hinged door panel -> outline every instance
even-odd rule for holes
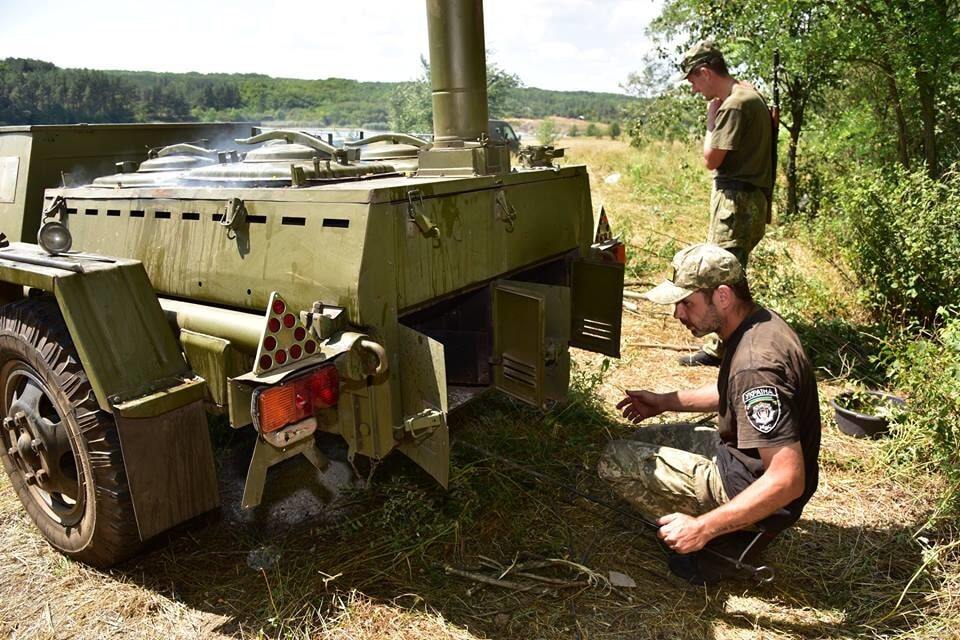
[[[449,436],[446,418],[448,409],[447,384],[443,344],[406,326],[400,325],[401,365],[402,369],[401,384],[402,403],[404,417],[402,438],[398,448],[446,488],[449,477]]]
[[[571,345],[584,349],[616,357],[620,357],[620,343],[624,272],[624,266],[617,263],[578,259],[573,262],[571,275],[572,297]]]
[[[569,378],[569,354],[567,346],[569,339],[570,288],[522,282],[499,281],[493,285],[492,317],[494,338],[493,355],[493,382],[496,387],[512,396],[536,406],[543,406],[548,399],[565,399]]]

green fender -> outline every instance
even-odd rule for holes
[[[37,288],[54,294],[99,404],[102,409],[130,418],[154,417],[204,397],[205,381],[192,373],[184,359],[144,269],[140,261],[85,254],[47,255],[37,244],[13,243],[0,250],[0,282]]]

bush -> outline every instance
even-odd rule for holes
[[[591,122],[587,127],[585,133],[586,136],[594,137],[598,137],[600,134],[599,129],[596,124]]]
[[[637,101],[631,108],[628,118],[627,130],[632,146],[640,147],[657,140],[670,141],[689,141],[702,136],[705,129],[705,105],[703,99],[687,90],[671,89],[658,96]]]
[[[541,121],[537,131],[537,137],[541,145],[548,146],[553,146],[560,136],[560,133],[554,120],[548,118]]]
[[[892,383],[907,396],[908,409],[893,422],[891,430],[894,437],[888,441],[885,451],[890,462],[915,466],[918,471],[941,471],[950,479],[955,488],[960,481],[960,421],[960,312],[955,308],[951,310],[941,309],[935,318],[939,326],[931,332],[905,330],[898,340],[889,342],[885,350],[887,370]],[[955,490],[953,496],[955,502],[957,496]]]
[[[912,172],[897,168],[889,172],[868,171],[847,175],[828,188],[832,191],[828,199],[836,209],[835,215],[822,216],[821,227],[835,237],[863,288],[867,303],[876,311],[885,311],[899,318],[927,323],[932,320],[940,307],[960,304],[960,174],[951,171],[940,180],[931,180],[922,169]]]
[[[754,296],[761,305],[773,309],[791,323],[805,322],[814,323],[833,318],[841,318],[850,316],[846,300],[839,296],[823,281],[816,274],[806,275],[797,267],[794,260],[783,243],[771,238],[757,245],[750,256],[748,275]]]

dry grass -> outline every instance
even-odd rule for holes
[[[960,577],[956,557],[937,545],[950,539],[948,531],[920,531],[934,510],[942,487],[939,478],[897,475],[877,462],[878,443],[846,439],[826,420],[823,444],[821,486],[797,527],[783,535],[767,556],[779,574],[775,583],[757,588],[744,579],[711,589],[693,589],[667,575],[659,546],[625,517],[604,512],[553,487],[541,485],[463,449],[456,449],[450,492],[439,491],[400,456],[380,470],[375,491],[354,496],[341,519],[309,521],[283,529],[225,521],[181,531],[136,560],[105,573],[69,562],[50,550],[27,520],[5,478],[0,483],[0,567],[0,637],[27,638],[508,638],[709,638],[713,639],[859,637],[945,638],[958,636]],[[675,351],[638,344],[694,344],[682,327],[650,304],[624,316],[623,360],[613,362],[602,381],[594,376],[603,358],[576,352],[578,400],[545,416],[494,396],[452,417],[454,433],[599,495],[610,497],[593,472],[597,454],[608,438],[630,431],[608,408],[628,386],[664,389],[710,381],[715,372],[677,368]],[[613,140],[567,140],[569,159],[590,164],[596,204],[603,201],[616,227],[634,246],[631,279],[650,282],[661,277],[674,244],[697,241],[703,236],[707,184],[692,149],[670,145],[641,153]],[[483,555],[507,565],[521,553],[573,560],[603,575],[612,569],[632,576],[638,587],[610,590],[599,584],[542,596],[486,587],[443,573],[442,564],[476,570]],[[805,248],[791,239],[773,239],[785,245],[800,271],[840,291],[844,281]],[[271,544],[272,566],[261,570],[249,568],[248,554]],[[837,392],[834,382],[821,387],[823,398]],[[299,467],[288,466],[277,473],[295,476]],[[603,181],[614,172],[622,175],[617,183]]]

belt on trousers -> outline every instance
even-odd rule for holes
[[[754,184],[738,180],[715,177],[715,185],[717,190],[729,190],[751,192],[759,190],[760,188]]]

